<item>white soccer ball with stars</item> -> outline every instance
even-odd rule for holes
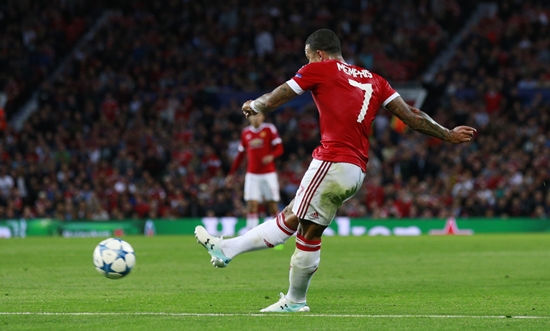
[[[96,247],[93,253],[93,261],[97,271],[104,276],[110,279],[119,279],[129,274],[135,265],[136,261],[134,250],[130,244],[123,240],[118,238],[110,238],[100,242]]]

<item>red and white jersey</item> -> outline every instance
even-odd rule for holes
[[[354,164],[360,167],[365,171],[368,160],[369,143],[368,138],[372,122],[381,106],[385,106],[399,95],[384,78],[360,67],[335,60],[310,63],[303,66],[287,83],[298,95],[308,90],[312,92],[313,98],[319,113],[321,140],[320,146],[315,149],[312,156],[319,160],[334,162],[345,162]]]
[[[262,159],[266,156],[271,154],[275,158],[283,154],[283,150],[282,141],[275,126],[270,123],[262,123],[257,129],[250,125],[243,129],[241,133],[241,141],[238,147],[239,152],[234,161],[228,174],[233,174],[237,169],[244,157],[245,153],[248,159],[247,168],[247,173],[260,174],[270,173],[276,171],[275,165],[273,161],[263,165]]]

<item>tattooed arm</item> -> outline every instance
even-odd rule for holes
[[[287,83],[283,83],[272,91],[261,96],[254,100],[250,100],[245,102],[242,107],[243,112],[247,118],[257,112],[261,112],[265,113],[270,112],[289,101],[298,95],[293,91]],[[254,102],[252,106],[251,105],[252,102]]]
[[[428,115],[422,111],[407,104],[401,97],[397,97],[386,105],[386,109],[399,118],[406,124],[415,130],[424,134],[439,138],[441,140],[457,144],[471,141],[476,130],[474,128],[466,126],[458,126],[451,130],[448,129],[442,126],[435,121]]]

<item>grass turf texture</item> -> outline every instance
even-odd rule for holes
[[[72,239],[56,238],[35,238],[0,240],[0,330],[340,330],[550,330],[550,234],[519,234],[514,235],[477,235],[469,237],[326,237],[323,241],[321,266],[313,278],[308,298],[312,312],[297,314],[258,314],[259,309],[278,301],[278,293],[287,291],[289,259],[294,249],[294,238],[287,243],[284,250],[253,252],[237,257],[225,270],[211,267],[207,252],[190,236],[124,237],[136,249],[137,265],[130,275],[120,280],[108,280],[95,271],[92,262],[92,251],[101,238]],[[535,318],[516,318],[528,315]]]

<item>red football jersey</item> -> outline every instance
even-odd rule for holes
[[[358,66],[348,64],[335,60],[310,63],[302,67],[287,83],[298,95],[307,90],[311,91],[319,113],[321,140],[320,146],[315,149],[312,156],[316,159],[333,162],[344,162],[354,164],[360,167],[365,171],[368,160],[369,141],[368,137],[372,122],[381,106],[385,106],[399,95],[384,78]]]
[[[283,154],[283,150],[282,141],[275,126],[270,123],[262,123],[257,129],[252,126],[248,126],[241,131],[241,142],[238,148],[239,153],[235,159],[229,172],[229,174],[233,174],[236,170],[244,157],[245,152],[248,159],[247,168],[247,173],[260,174],[270,173],[276,171],[275,165],[273,161],[267,164],[262,164],[262,159],[268,155],[273,155],[275,158]]]

